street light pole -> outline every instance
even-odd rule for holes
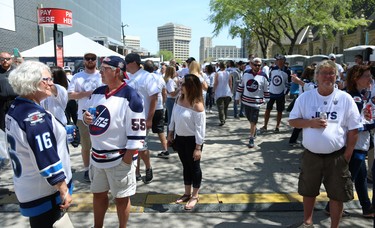
[[[121,27],[122,28],[122,32],[123,44],[123,53],[124,57],[127,53],[126,54],[125,43],[125,37],[124,28],[129,26],[127,25],[129,24],[123,24],[123,21]]]

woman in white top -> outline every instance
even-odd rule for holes
[[[168,122],[167,127],[167,134],[169,131],[169,127],[168,127],[170,123],[172,112],[174,106],[175,100],[178,95],[180,91],[180,89],[178,88],[176,80],[175,81],[176,76],[176,72],[175,67],[170,66],[166,68],[164,79],[166,83],[167,98],[166,102],[167,118]]]
[[[220,70],[215,74],[214,85],[215,99],[216,101],[219,114],[219,118],[220,122],[219,126],[223,126],[225,123],[227,116],[228,107],[230,102],[231,102],[232,92],[232,79],[229,74],[225,69],[225,66],[223,62],[219,63]]]
[[[188,202],[185,206],[185,210],[192,210],[199,200],[198,194],[202,179],[202,172],[200,166],[201,155],[202,151],[205,134],[206,120],[203,101],[202,90],[202,85],[198,77],[189,73],[184,78],[181,88],[181,93],[176,104],[173,109],[171,120],[169,127],[168,141],[170,142],[174,141],[174,147],[178,152],[179,157],[183,167],[183,176],[185,188],[185,194],[175,201],[177,203]],[[173,141],[174,135],[176,135],[175,139]]]
[[[68,88],[68,82],[66,74],[62,67],[54,66],[50,68],[51,70],[53,80],[54,84],[52,86],[51,84],[51,89],[52,95],[41,101],[41,106],[45,109],[51,112],[59,121],[65,125],[67,124],[67,119],[65,114],[65,110],[67,105],[68,99],[67,86]]]
[[[214,103],[214,93],[213,88],[214,84],[214,80],[216,72],[214,71],[214,67],[210,64],[205,67],[206,73],[208,77],[209,80],[207,93],[205,103],[206,111],[207,109],[209,113],[212,113],[212,106]]]

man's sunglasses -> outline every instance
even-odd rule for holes
[[[93,57],[89,58],[91,57],[86,57],[85,60],[87,61],[91,61],[89,60],[93,61],[96,61],[96,57]]]

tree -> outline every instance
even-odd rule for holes
[[[305,29],[309,26],[321,28],[325,27],[328,37],[333,37],[333,31],[338,29],[345,31],[366,24],[366,20],[357,16],[352,10],[353,5],[352,1],[332,0],[328,1],[324,0],[265,0],[261,1],[257,0],[210,0],[210,12],[209,21],[215,25],[214,30],[214,35],[218,35],[224,27],[229,27],[230,34],[234,37],[241,35],[243,31],[250,31],[254,38],[258,40],[263,50],[269,40],[278,46],[283,54],[292,54],[298,38]],[[288,43],[289,49],[285,50],[285,43]]]
[[[168,61],[172,59],[173,57],[174,59],[174,56],[172,52],[168,50],[160,50],[159,52],[158,50],[157,56],[159,57],[163,56],[163,61]]]

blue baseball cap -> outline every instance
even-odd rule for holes
[[[126,65],[125,60],[118,56],[107,56],[109,57],[105,57],[102,61],[102,63],[104,63],[110,66],[112,66],[118,68],[124,72],[126,72]]]

